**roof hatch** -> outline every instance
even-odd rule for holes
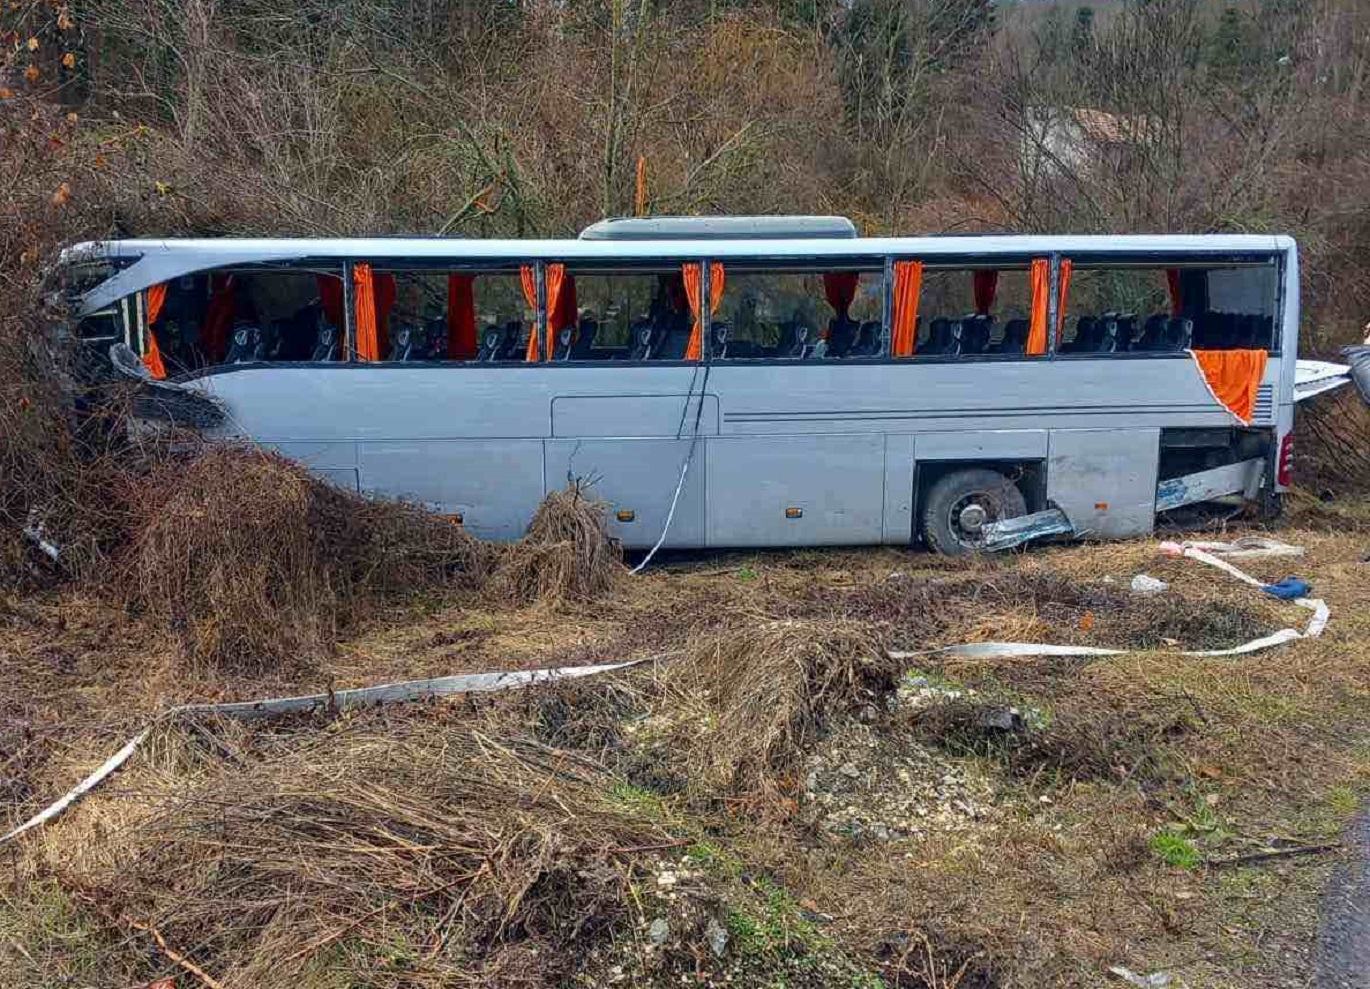
[[[858,235],[855,226],[848,218],[837,216],[746,216],[678,217],[615,218],[598,221],[582,230],[578,238],[582,240],[610,241],[732,239],[855,239]]]

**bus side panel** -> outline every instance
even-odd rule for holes
[[[1118,538],[1149,534],[1154,527],[1160,441],[1160,429],[1100,429],[1096,430],[1054,430],[1050,433],[1047,486],[1048,500],[1065,513],[1081,538]]]
[[[629,548],[651,548],[662,533],[685,458],[690,455],[690,439],[578,439],[550,440],[545,443],[546,484],[549,491],[564,486],[571,477],[593,482],[594,495],[608,504],[607,518],[611,534]],[[698,548],[705,544],[705,514],[704,499],[706,471],[702,439],[698,441],[664,546],[680,548]],[[630,517],[619,518],[620,513],[631,513]]]
[[[882,539],[885,466],[885,437],[877,433],[750,437],[714,437],[707,439],[707,543],[715,547],[878,544]]]
[[[514,540],[522,536],[544,493],[543,440],[498,439],[494,440],[456,440],[364,441],[358,442],[362,490],[377,495],[420,501],[440,513],[461,515],[466,528],[481,539]]]
[[[915,450],[916,434],[889,434],[885,438],[885,459],[883,504],[883,544],[908,546],[914,538],[914,520]]]

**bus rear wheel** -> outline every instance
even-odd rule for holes
[[[929,547],[940,554],[954,556],[975,552],[981,549],[985,540],[984,527],[991,523],[1026,514],[1026,502],[1020,490],[1007,477],[993,469],[977,468],[952,471],[938,479],[927,492],[921,515],[921,530]]]

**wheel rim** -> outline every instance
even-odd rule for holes
[[[994,499],[987,492],[971,492],[956,500],[950,507],[947,520],[948,527],[960,544],[970,547],[977,547],[983,545],[985,538],[984,527],[999,520],[1000,512]]]

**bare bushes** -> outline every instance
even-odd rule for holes
[[[567,488],[549,493],[539,506],[524,537],[506,550],[490,582],[489,593],[493,599],[522,604],[537,602],[556,604],[593,599],[612,590],[625,574],[620,549],[609,534],[604,516],[605,504],[592,497],[586,485],[574,480]]]
[[[104,902],[123,904],[174,948],[193,949],[196,961],[226,986],[291,987],[300,984],[433,985],[564,985],[592,946],[625,910],[623,891],[634,847],[669,844],[671,835],[614,804],[612,777],[587,761],[487,725],[483,731],[426,716],[412,719],[376,713],[340,728],[321,746],[309,734],[261,732],[244,748],[253,756],[236,765],[211,759],[193,786],[174,794],[148,794],[161,810],[130,833],[118,866],[73,878]]]
[[[464,531],[416,507],[368,501],[329,486],[299,466],[276,455],[237,446],[210,447],[188,459],[169,460],[142,477],[129,480],[123,493],[129,516],[129,543],[122,552],[118,591],[127,601],[169,622],[181,635],[189,657],[246,671],[307,662],[328,647],[337,631],[380,595],[401,593],[437,583],[474,584],[485,576],[488,549]]]

